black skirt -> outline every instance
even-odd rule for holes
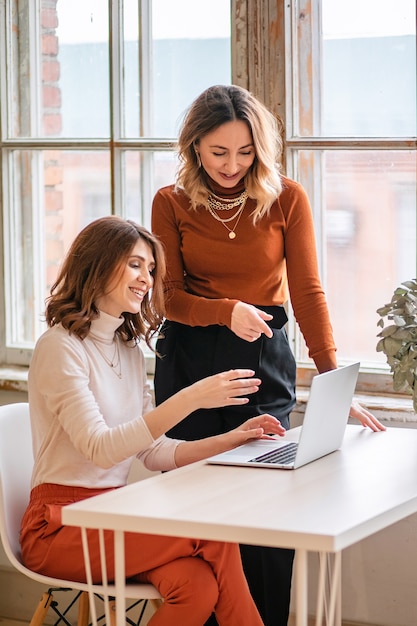
[[[155,384],[155,398],[158,405],[181,389],[205,377],[231,369],[243,368],[252,369],[262,381],[258,393],[250,395],[248,404],[215,409],[201,409],[193,413],[166,434],[170,436],[187,440],[192,440],[225,432],[234,428],[250,417],[264,413],[269,413],[277,417],[285,428],[289,428],[289,415],[295,404],[295,391],[296,367],[295,360],[289,345],[285,327],[287,319],[284,307],[263,307],[258,307],[274,315],[274,319],[268,323],[273,330],[273,338],[268,338],[263,335],[255,342],[248,342],[239,338],[225,326],[192,327],[167,320],[163,324],[160,337],[157,342],[157,350],[160,356],[156,357]]]

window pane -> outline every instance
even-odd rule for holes
[[[2,4],[2,50],[5,70],[2,74],[0,108],[3,132],[0,141],[2,169],[2,202],[4,221],[5,292],[6,360],[10,363],[28,364],[34,342],[44,329],[42,318],[45,300],[68,246],[82,227],[99,216],[113,213],[133,218],[149,228],[152,197],[158,188],[174,181],[177,159],[168,142],[158,140],[175,138],[182,113],[199,92],[213,83],[231,83],[231,4],[229,0],[214,0],[204,8],[193,0],[110,0],[6,0]]]
[[[203,5],[193,0],[150,0],[150,16],[138,14],[138,0],[124,0],[124,56],[125,78],[126,136],[145,136],[168,138],[177,136],[180,116],[198,94],[212,84],[231,84],[231,59],[230,0],[213,0]],[[141,22],[145,37],[149,35],[149,44],[145,38],[142,47],[138,31]],[[152,32],[146,32],[146,24],[152,25]],[[137,77],[141,76],[141,88]]]
[[[108,152],[46,151],[13,150],[8,153],[8,195],[11,209],[6,217],[6,239],[8,243],[6,258],[7,293],[13,295],[9,298],[7,341],[8,347],[31,346],[41,331],[45,297],[56,278],[59,267],[64,255],[75,236],[86,224],[96,218],[110,213],[110,161]],[[33,206],[39,210],[33,214]]]
[[[300,105],[297,113],[299,130],[297,134],[304,136],[332,136],[407,137],[416,135],[416,0],[398,0],[395,5],[389,0],[322,0],[321,12],[311,10],[311,20],[307,19],[308,11],[298,19],[298,50],[299,64],[298,101]],[[299,4],[317,7],[311,0],[302,0]]]
[[[59,78],[49,88],[57,90],[60,103],[57,112],[61,118],[61,123],[54,134],[65,137],[110,137],[109,92],[109,28],[108,3],[101,0],[58,0],[56,6],[56,16],[57,26],[42,36],[56,39],[56,49],[42,63],[56,63]],[[45,1],[45,14],[53,14],[52,10],[46,10],[50,2]],[[48,89],[44,81],[43,92]],[[49,103],[45,101],[45,110]]]
[[[126,193],[124,204],[125,216],[151,229],[151,206],[153,197],[158,189],[173,182],[177,165],[176,155],[171,152],[151,152],[127,151],[124,156],[125,187]]]
[[[11,70],[9,88],[9,102],[10,110],[8,134],[13,137],[109,137],[108,13],[106,2],[77,0],[57,0],[56,7],[50,1],[42,0],[39,4],[25,0],[22,10],[10,12],[12,23],[9,28],[10,45],[8,49]]]
[[[363,365],[385,363],[384,356],[376,352],[378,316],[376,310],[389,300],[394,290],[400,283],[416,277],[416,180],[417,152],[395,151],[365,151],[302,151],[299,156],[299,180],[307,189],[315,215],[318,242],[321,253],[321,270],[329,305],[340,361],[360,359]],[[320,219],[320,207],[324,211]]]

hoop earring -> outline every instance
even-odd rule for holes
[[[202,166],[201,158],[199,153],[196,149],[195,151],[197,162],[198,168],[201,168]]]

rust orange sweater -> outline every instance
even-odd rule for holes
[[[164,245],[167,259],[166,302],[168,319],[192,326],[204,326],[215,324],[230,326],[232,309],[238,300],[255,305],[282,305],[290,298],[295,316],[319,373],[336,367],[335,345],[325,295],[319,278],[312,213],[308,197],[300,184],[283,177],[284,189],[271,208],[268,216],[263,217],[255,227],[250,216],[255,207],[254,200],[248,200],[236,229],[236,239],[230,240],[225,226],[214,219],[203,206],[194,211],[190,208],[188,196],[180,191],[176,192],[173,185],[162,188],[155,195],[152,211],[152,229]],[[213,183],[213,189],[220,197],[235,197],[244,189],[242,184],[232,190],[221,189]],[[221,217],[228,217],[225,210]]]

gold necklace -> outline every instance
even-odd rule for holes
[[[95,341],[90,337],[91,342],[92,342],[96,349],[103,359],[116,375],[120,379],[122,378],[121,363],[119,347],[118,340],[114,338],[114,352],[112,358],[109,358],[99,346],[96,341]]]
[[[207,201],[209,207],[214,210],[224,211],[225,210],[227,211],[239,206],[244,202],[245,202],[248,196],[246,189],[237,197],[233,199],[223,198],[218,196],[212,192],[209,194]]]
[[[247,198],[247,194],[238,210],[231,218],[223,219],[218,215],[217,215],[209,204],[207,205],[208,210],[212,217],[221,223],[229,232],[228,237],[232,240],[236,238],[236,229],[244,209]],[[237,218],[233,228],[228,228],[230,227],[226,224],[235,218]]]

